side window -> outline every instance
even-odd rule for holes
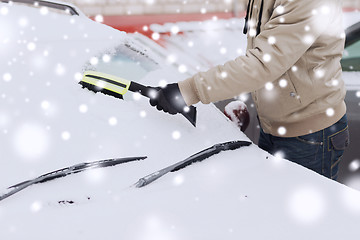
[[[346,48],[345,49],[341,63],[344,72],[345,71],[360,71],[360,40],[358,40],[358,41],[351,45]]]

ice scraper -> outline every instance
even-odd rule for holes
[[[133,81],[128,80],[120,77],[100,72],[94,71],[85,71],[82,79],[79,84],[88,89],[94,92],[99,92],[116,97],[116,98],[123,99],[123,95],[129,91],[133,92],[137,92],[146,97],[151,98],[155,97],[160,88],[158,87],[145,86]],[[196,113],[197,115],[196,107],[191,106],[180,113],[194,126],[196,126]]]

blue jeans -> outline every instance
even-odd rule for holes
[[[331,126],[317,132],[302,136],[287,138],[289,137],[279,137],[264,133],[262,129],[260,130],[259,147],[267,151],[272,154],[281,153],[284,158],[301,165],[329,178],[335,180],[337,179],[340,161],[345,149],[349,143],[349,133],[346,113],[340,120]]]

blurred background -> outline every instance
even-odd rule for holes
[[[97,20],[120,30],[128,32],[138,32],[150,36],[147,26],[153,23],[161,24],[169,22],[190,21],[202,21],[211,19],[215,16],[220,19],[227,19],[235,17],[244,17],[248,0],[66,0],[65,2],[71,3],[77,6],[87,15]],[[356,9],[360,9],[360,0],[343,0],[344,11],[352,11]]]

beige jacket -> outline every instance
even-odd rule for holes
[[[187,104],[191,105],[198,102],[207,103],[232,98],[244,93],[252,92],[253,99],[256,105],[261,125],[265,132],[276,136],[291,137],[303,135],[318,131],[330,126],[336,122],[345,114],[346,110],[344,99],[346,91],[344,87],[340,62],[344,46],[345,36],[342,26],[342,11],[341,0],[250,0],[248,13],[247,30],[248,42],[246,54],[224,64],[212,68],[205,72],[199,73],[188,79],[179,83],[179,88]]]

